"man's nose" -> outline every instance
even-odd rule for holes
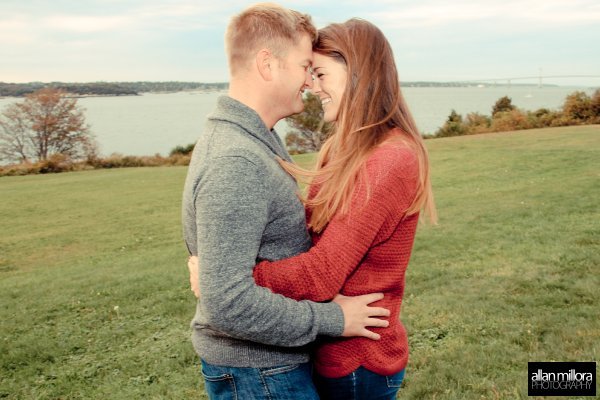
[[[305,86],[312,90],[313,87],[314,77],[312,74],[311,70],[309,69],[306,74],[305,81]]]

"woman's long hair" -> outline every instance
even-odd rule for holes
[[[307,171],[292,164],[285,165],[286,170],[298,178],[313,178],[311,183],[318,185],[319,189],[315,196],[304,201],[311,210],[309,226],[314,232],[320,232],[336,213],[347,214],[353,191],[357,184],[366,178],[366,161],[371,151],[389,137],[390,130],[396,128],[401,134],[402,141],[406,143],[416,152],[419,168],[418,186],[415,198],[405,214],[411,215],[423,210],[428,213],[432,223],[436,223],[436,213],[430,181],[428,154],[412,116],[402,96],[393,54],[390,45],[381,31],[371,23],[360,19],[352,19],[340,24],[332,24],[320,30],[314,52],[330,57],[345,64],[347,72],[347,82],[332,135],[324,143],[318,157],[315,171]]]

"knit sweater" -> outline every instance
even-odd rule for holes
[[[377,292],[385,293],[384,299],[372,304],[390,309],[389,328],[369,328],[382,336],[378,342],[365,338],[325,338],[319,342],[314,361],[317,372],[324,376],[332,378],[344,376],[362,366],[371,371],[383,375],[389,375],[400,371],[406,366],[408,359],[408,344],[406,331],[399,317],[405,285],[405,273],[411,253],[417,226],[418,214],[406,216],[406,211],[415,197],[418,180],[418,162],[415,152],[405,144],[386,142],[372,153],[368,159],[366,168],[369,188],[363,183],[354,188],[349,214],[343,216],[335,215],[321,234],[313,234],[313,247],[307,252],[294,257],[276,261],[263,261],[256,266],[253,274],[257,283],[285,296],[299,300],[306,299],[317,301],[331,300],[338,293],[348,296],[353,296]],[[310,188],[313,194],[319,188]]]
[[[192,323],[192,341],[196,350],[203,360],[212,364],[236,367],[268,367],[305,362],[309,359],[307,344],[315,340],[318,335],[341,336],[344,325],[342,310],[337,304],[293,300],[256,285],[252,277],[252,271],[257,259],[279,259],[292,256],[310,249],[310,240],[305,223],[304,209],[296,195],[297,186],[294,180],[280,168],[275,156],[290,159],[275,131],[268,129],[255,111],[230,97],[224,96],[219,98],[216,109],[209,117],[193,152],[183,193],[183,217],[184,239],[190,254],[198,255],[200,263],[199,276],[201,294]]]

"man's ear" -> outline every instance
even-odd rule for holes
[[[256,55],[256,63],[257,69],[259,73],[265,81],[269,81],[273,80],[273,70],[275,66],[275,59],[272,54],[270,50],[265,48],[260,50]]]

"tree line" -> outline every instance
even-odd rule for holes
[[[59,89],[72,94],[82,96],[90,95],[105,96],[135,95],[148,92],[174,92],[190,90],[224,90],[228,88],[228,83],[172,82],[149,82],[141,81],[139,82],[107,82],[73,83],[56,82],[46,83],[39,82],[21,83],[8,83],[0,82],[0,96],[13,97],[22,97],[45,88]]]
[[[453,109],[448,117],[443,126],[434,133],[433,137],[445,137],[494,132],[539,128],[589,124],[600,124],[600,89],[597,89],[591,97],[583,91],[577,91],[567,96],[562,107],[558,110],[543,108],[533,111],[522,110],[512,105],[512,99],[507,96],[498,99],[492,108],[490,116],[474,112],[468,114],[464,117]]]

